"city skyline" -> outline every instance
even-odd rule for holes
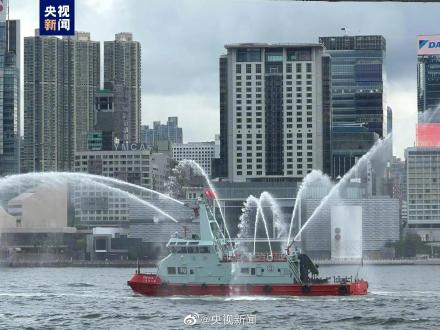
[[[350,34],[383,34],[387,41],[386,71],[388,79],[385,83],[385,104],[394,108],[395,155],[402,157],[404,148],[413,145],[415,138],[415,126],[417,115],[416,84],[416,50],[415,39],[417,34],[434,34],[438,32],[432,22],[440,10],[433,4],[339,4],[335,6],[328,3],[259,2],[237,1],[228,4],[218,1],[211,2],[209,6],[198,5],[194,7],[194,2],[152,1],[145,2],[131,1],[127,3],[94,0],[90,1],[77,1],[76,11],[79,13],[76,26],[77,30],[90,32],[93,40],[113,40],[114,34],[123,31],[133,32],[137,40],[143,45],[142,100],[142,124],[165,119],[169,116],[179,116],[186,133],[184,142],[211,139],[212,132],[219,133],[218,73],[218,54],[224,52],[224,45],[233,42],[261,41],[268,42],[317,42],[319,36],[342,34],[341,27],[346,27]],[[10,19],[22,19],[22,36],[30,36],[38,25],[38,2],[28,1],[12,1],[10,5]],[[100,26],[117,18],[120,24],[102,30]],[[193,124],[194,113],[207,124],[202,127]],[[301,27],[307,23],[316,27],[305,31]],[[322,12],[326,13],[327,19],[322,23]],[[274,19],[285,24],[270,24]],[[160,24],[162,33],[155,34]],[[135,15],[140,11],[144,15]],[[410,20],[414,24],[406,24]],[[139,10],[129,10],[135,7]]]

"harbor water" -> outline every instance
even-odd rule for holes
[[[370,282],[369,294],[365,296],[311,297],[180,297],[157,298],[145,297],[133,293],[126,283],[134,269],[125,268],[0,268],[0,329],[184,329],[188,328],[271,329],[420,329],[438,328],[440,322],[440,305],[439,266],[418,265],[406,266],[320,266],[321,276],[356,274]],[[191,326],[184,317],[197,314],[199,326]]]

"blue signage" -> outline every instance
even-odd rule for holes
[[[419,49],[423,48],[429,41],[430,40],[419,40]]]
[[[40,0],[40,35],[75,35],[74,12],[74,0]]]

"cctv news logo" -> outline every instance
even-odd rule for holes
[[[58,35],[62,36],[73,35],[75,34],[75,22],[74,18],[75,10],[75,0],[40,0],[40,27],[39,31],[40,35]]]
[[[204,325],[221,325],[225,326],[232,325],[256,325],[256,315],[252,314],[235,314],[237,315],[229,314],[216,315],[218,314],[209,315],[194,313],[190,313],[184,318],[183,322],[185,325],[192,326],[197,324]]]

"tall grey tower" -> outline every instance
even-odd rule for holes
[[[383,96],[384,64],[386,45],[385,37],[378,35],[353,36],[340,36],[320,37],[318,42],[322,43],[331,57],[332,111],[332,176],[336,178],[345,174],[356,162],[363,155],[367,152],[378,139],[384,136],[384,122],[385,112]]]
[[[221,149],[221,157],[226,156],[223,151],[227,151],[227,174],[230,181],[242,182],[246,181],[273,180],[299,181],[313,169],[320,169],[329,174],[330,168],[330,57],[326,55],[324,47],[319,44],[253,44],[226,44],[227,55],[221,57],[220,64],[220,129],[222,148],[227,144],[227,150]],[[221,163],[226,164],[224,157]],[[224,167],[221,172],[225,173]]]
[[[133,40],[133,35],[130,33],[117,33],[114,41],[108,41],[104,42],[104,87],[113,91],[128,89],[130,100],[130,110],[128,114],[129,128],[129,142],[140,143],[141,105],[141,46],[139,42]]]
[[[0,27],[0,104],[0,176],[19,173],[20,169],[20,70],[20,21],[16,20],[0,20]]]
[[[35,37],[26,37],[24,41],[24,144],[22,159],[22,172],[43,171],[63,171],[72,169],[75,151],[87,150],[87,136],[88,130],[93,128],[94,104],[94,96],[99,86],[100,69],[99,42],[90,41],[90,34],[79,32],[73,37],[60,38],[39,36],[37,29]]]

